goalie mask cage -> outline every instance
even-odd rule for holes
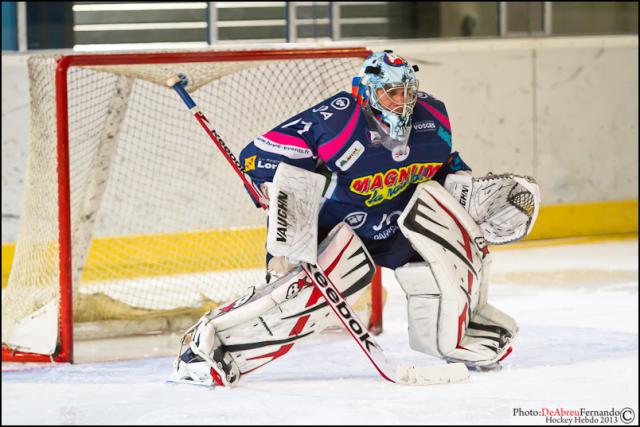
[[[2,360],[7,361],[73,362],[73,339],[98,338],[164,331],[183,332],[206,311],[243,294],[248,287],[264,282],[266,219],[262,211],[254,207],[240,180],[174,92],[166,86],[167,79],[181,72],[189,77],[188,90],[233,152],[237,154],[248,142],[288,118],[349,86],[369,50],[362,48],[220,51],[45,56],[32,56],[28,61],[30,88],[30,140],[21,221],[11,273],[2,300]],[[380,288],[375,289],[370,322],[375,329],[380,320]]]

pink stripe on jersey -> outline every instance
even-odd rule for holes
[[[309,149],[308,145],[307,145],[303,139],[292,136],[275,131],[270,131],[264,135],[264,137],[278,144],[284,145],[293,146]]]
[[[425,101],[418,100],[418,104],[419,103],[424,107],[439,121],[446,127],[446,129],[450,131],[451,129],[450,123],[448,118],[441,113],[434,107],[424,102]]]
[[[360,109],[358,105],[345,127],[338,136],[319,147],[318,152],[321,158],[326,161],[332,157],[347,142],[354,131],[360,115]]]

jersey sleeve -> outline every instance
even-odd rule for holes
[[[446,163],[442,166],[436,174],[433,179],[443,185],[447,175],[453,173],[460,171],[471,171],[471,169],[463,160],[457,151],[452,151],[448,158]],[[442,129],[438,132],[442,132],[440,137],[446,140],[449,146],[453,148],[452,131],[451,126],[446,108],[443,102],[432,98],[430,104],[436,111],[435,115],[439,118],[441,122],[446,124],[447,130]]]
[[[265,182],[272,182],[278,165],[283,162],[311,171],[315,170],[317,163],[317,144],[320,130],[317,121],[311,113],[307,110],[285,121],[264,134],[259,136],[253,140],[241,151],[239,160],[246,172],[255,184],[259,185]]]
[[[433,179],[437,181],[443,185],[447,175],[461,170],[464,171],[471,171],[471,169],[462,159],[458,152],[454,150],[450,155],[446,163],[440,168],[436,174]]]

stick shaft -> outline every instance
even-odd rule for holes
[[[267,209],[268,205],[265,198],[246,174],[242,166],[228,147],[217,133],[210,125],[210,123],[206,116],[200,110],[192,98],[180,82],[175,82],[171,87],[175,90],[208,135],[243,182],[254,201],[264,209]]]

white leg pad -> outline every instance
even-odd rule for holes
[[[322,330],[326,325],[334,322],[333,313],[319,291],[315,289],[305,273],[299,266],[276,281],[252,290],[247,295],[208,314],[213,319],[216,333],[224,347],[232,356],[242,373],[246,373],[282,356],[288,352],[294,344]],[[349,303],[353,304],[371,282],[375,269],[373,261],[363,244],[347,224],[340,222],[318,248],[318,262]]]
[[[511,342],[517,327],[510,317],[486,304],[487,298],[487,283],[491,260],[482,232],[466,210],[437,182],[427,182],[418,187],[407,207],[398,220],[401,230],[426,262],[409,264],[396,269],[396,277],[407,295],[410,345],[413,349],[438,357],[480,365],[494,363],[507,349],[503,345]],[[488,326],[503,328],[491,336],[471,330],[477,324],[480,329]]]
[[[427,263],[411,263],[395,270],[396,278],[407,295],[407,304],[409,339],[411,348],[438,357],[444,357],[454,350],[459,342],[460,316],[464,319],[469,311],[468,304],[468,299],[465,293],[455,286],[444,286],[440,287]]]

